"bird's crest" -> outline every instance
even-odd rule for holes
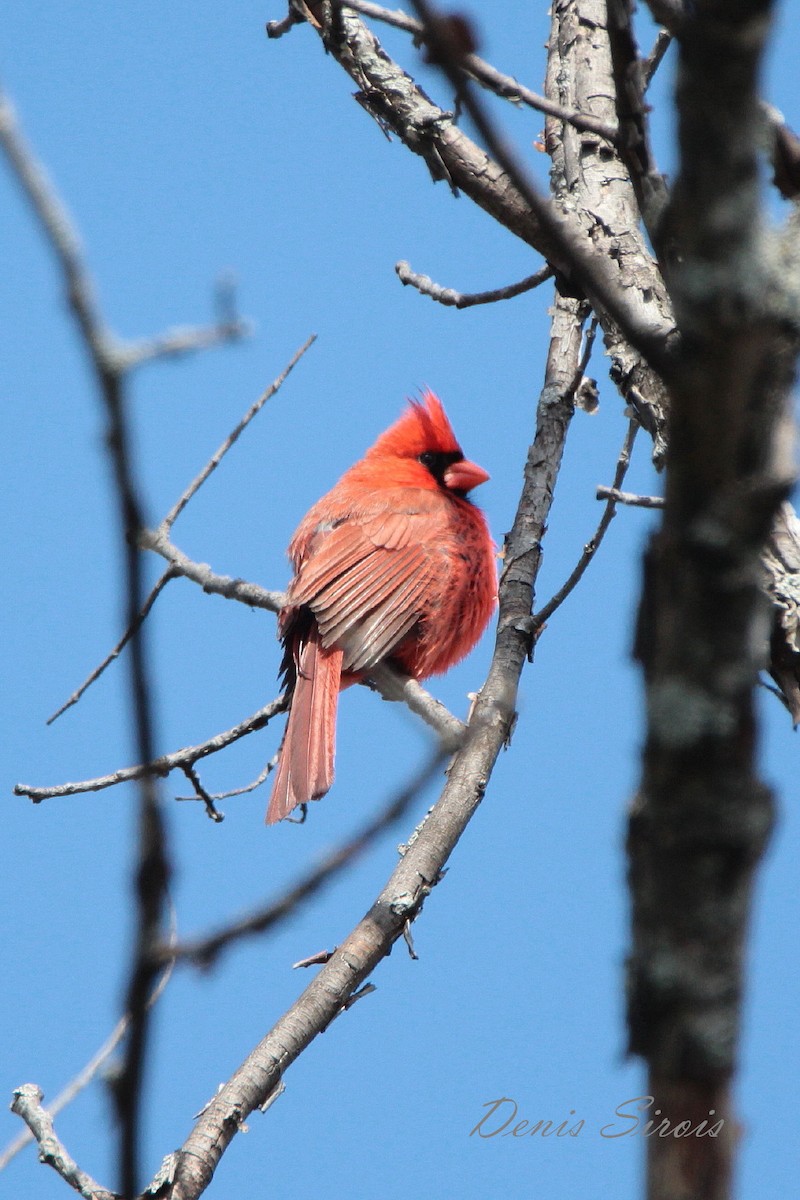
[[[461,449],[441,402],[433,392],[426,389],[419,400],[409,399],[409,406],[397,421],[377,440],[367,454],[388,455],[414,459],[424,452],[447,453],[460,453]]]

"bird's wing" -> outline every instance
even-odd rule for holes
[[[431,513],[386,512],[360,520],[350,519],[334,526],[321,526],[315,534],[289,592],[292,606],[307,605],[314,613],[324,647],[336,646],[344,650],[343,670],[366,670],[391,653],[419,619],[422,599],[436,567],[437,554],[436,522]]]

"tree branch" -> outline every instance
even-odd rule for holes
[[[266,403],[279,389],[294,367],[316,339],[316,335],[311,335],[290,361],[281,373],[254,403],[184,492],[153,534],[149,535],[161,549],[173,555],[176,561],[159,579],[137,614],[135,621],[128,626],[121,639],[108,655],[90,674],[84,682],[48,720],[47,725],[53,722],[80,699],[85,692],[118,656],[149,614],[156,600],[168,582],[186,572],[177,566],[178,561],[185,566],[189,560],[168,543],[172,526],[189,502],[217,467],[227,452]],[[270,593],[271,601],[284,602],[282,593]],[[140,541],[148,536],[145,531],[141,531]],[[226,580],[222,587],[226,588],[230,581]],[[198,566],[197,570],[200,574],[204,568]],[[229,595],[224,589],[221,594]],[[271,602],[268,606],[274,612]],[[240,598],[237,590],[236,598]]]
[[[663,509],[664,505],[664,497],[635,494],[621,491],[616,487],[597,486],[596,497],[599,501],[603,499],[619,504],[647,508]]]
[[[450,752],[457,750],[463,742],[466,726],[429,693],[414,679],[404,675],[388,662],[382,662],[371,668],[368,683],[373,683],[385,701],[402,702],[437,734],[443,749]]]
[[[158,757],[148,764],[142,763],[87,780],[48,786],[15,784],[14,795],[29,797],[35,804],[49,799],[102,790],[119,784],[138,780],[148,775],[165,777],[173,771],[193,769],[197,762],[224,749],[239,739],[265,727],[273,717],[287,710],[287,698],[282,695],[235,726],[201,743]],[[404,703],[436,733],[443,749],[450,753],[461,745],[466,727],[415,680],[405,676],[388,663],[380,663],[372,669],[367,684],[373,686],[385,700]]]
[[[202,470],[190,484],[164,519],[158,531],[168,535],[173,524],[199,489],[218,466],[222,459],[250,423],[263,407],[277,392],[293,369],[316,340],[317,334],[312,334],[296,352],[281,373],[253,404],[237,425],[223,442]]]
[[[164,532],[146,530],[140,534],[139,545],[160,554],[182,575],[201,586],[205,592],[218,595],[269,611],[278,612],[285,603],[285,594],[266,590],[255,584],[214,574],[208,565],[193,562],[171,542]],[[454,746],[463,731],[463,725],[415,681],[402,676],[388,664],[380,664],[371,671],[370,678],[386,700],[401,700],[435,730],[446,746]]]
[[[513,298],[537,287],[553,275],[553,270],[548,265],[515,284],[501,288],[478,293],[466,294],[439,285],[426,275],[413,272],[407,262],[401,261],[395,265],[395,270],[403,286],[410,285],[444,306],[451,306],[459,309],[496,302],[502,300]]]
[[[633,29],[633,5],[631,0],[607,0],[608,30],[617,118],[621,132],[619,143],[621,156],[626,165],[646,230],[654,247],[659,251],[661,247],[660,232],[661,222],[668,197],[666,183],[655,162],[650,143],[648,111],[643,98],[646,85],[645,65],[640,57]]]
[[[101,790],[121,783],[135,781],[149,775],[164,777],[174,770],[193,765],[202,759],[223,749],[237,740],[266,726],[273,717],[285,711],[287,707],[286,698],[283,694],[235,726],[202,743],[168,754],[160,756],[150,762],[121,769],[103,776],[79,782],[43,787],[20,784],[15,785],[13,794],[29,797],[35,804],[47,799]]]
[[[149,614],[156,600],[169,582],[179,576],[179,572],[171,566],[162,575],[152,589],[138,613],[133,624],[129,625],[118,642],[105,658],[87,677],[62,706],[47,719],[46,724],[50,725],[72,706],[77,703],[88,689],[116,659]]]
[[[618,137],[618,128],[597,118],[591,114],[563,108],[551,100],[532,91],[512,77],[501,72],[474,53],[467,53],[462,58],[463,69],[480,85],[497,96],[571,123],[578,129],[594,133],[613,143]],[[400,11],[393,11],[368,0],[333,0],[339,9],[346,8],[367,18],[374,19],[411,34],[417,44],[427,41],[427,32],[423,23]],[[295,24],[302,23],[302,17],[267,24],[267,33],[270,38],[280,37]]]
[[[660,29],[653,46],[648,56],[642,63],[642,79],[644,90],[648,88],[666,54],[673,39],[672,35],[665,29]]]
[[[606,507],[594,535],[585,545],[580,559],[563,585],[532,619],[532,625],[535,636],[576,587],[596,553],[615,514],[616,505],[624,494],[618,491],[628,470],[633,445],[639,426],[635,420],[631,419],[625,439],[619,455],[612,488],[598,488],[598,494],[602,491],[608,495]]]
[[[664,322],[657,305],[637,291],[634,295],[619,286],[619,270],[615,261],[598,251],[569,210],[559,208],[540,195],[518,156],[490,119],[487,112],[468,86],[460,62],[453,53],[450,41],[441,34],[441,22],[429,0],[411,0],[426,27],[429,45],[457,92],[459,99],[475,124],[489,151],[524,200],[539,226],[541,242],[550,246],[542,251],[545,257],[579,286],[595,308],[618,325],[627,339],[661,375],[667,372],[671,353],[675,347],[675,329]]]
[[[770,643],[770,672],[778,685],[781,697],[796,727],[800,724],[800,523],[790,504],[785,503],[781,507],[764,560],[764,586],[773,604]]]
[[[50,1166],[75,1190],[86,1200],[119,1200],[118,1195],[105,1188],[79,1167],[55,1134],[52,1117],[42,1106],[43,1094],[36,1084],[26,1084],[15,1090],[11,1110],[25,1121],[38,1144],[40,1161]]]
[[[499,137],[456,66],[450,68],[462,99],[488,147],[488,154],[467,138],[454,122],[453,116],[430,102],[406,73],[393,63],[370,30],[347,8],[332,10],[329,22],[313,24],[328,50],[360,88],[356,98],[384,129],[390,129],[414,152],[424,158],[434,180],[446,179],[452,187],[464,191],[482,208],[542,254],[548,261],[582,287],[598,309],[616,320],[632,344],[663,367],[671,352],[674,328],[663,316],[656,297],[649,291],[620,287],[619,267],[599,251],[568,209],[561,211],[541,196],[507,144]],[[434,33],[429,33],[429,44],[446,64],[447,47],[443,51]]]
[[[728,1200],[737,1138],[731,1104],[731,1083],[737,1067],[745,952],[755,873],[772,825],[772,796],[757,772],[758,729],[753,693],[765,662],[768,622],[760,565],[777,511],[790,485],[790,465],[781,440],[798,341],[784,317],[789,305],[783,271],[765,241],[759,182],[761,128],[757,79],[772,7],[761,0],[696,0],[681,30],[678,87],[680,169],[666,221],[676,249],[669,280],[684,340],[671,388],[671,432],[663,524],[648,549],[636,644],[646,683],[648,721],[641,787],[629,826],[630,877],[633,896],[633,946],[629,961],[628,1020],[631,1049],[649,1063],[648,1091],[669,1122],[707,1118],[710,1108],[724,1125],[721,1137],[697,1139],[648,1139],[648,1198],[662,1200],[701,1194],[707,1200]]]
[[[199,585],[206,593],[237,601],[246,605],[278,613],[286,600],[285,593],[268,590],[241,579],[215,574],[208,564],[194,562],[173,543],[162,527],[156,530],[147,529],[139,531],[138,542],[139,548],[153,551],[169,562],[176,573]]]
[[[666,323],[674,324],[671,302],[658,266],[647,248],[641,232],[639,208],[628,170],[619,153],[609,156],[604,147],[579,134],[568,125],[551,119],[546,122],[546,144],[553,163],[552,175],[556,204],[576,213],[597,251],[617,264],[621,284],[631,295],[648,295]],[[605,28],[606,14],[605,4],[566,0],[554,8],[548,51],[546,87],[548,94],[569,106],[589,106],[606,119],[616,118],[617,101],[610,41]],[[611,359],[611,378],[645,430],[653,437],[653,461],[662,465],[666,449],[667,394],[663,381],[627,342],[621,329],[601,311],[600,316],[606,349]]]
[[[136,342],[130,342],[118,350],[119,366],[122,371],[129,371],[151,362],[180,357],[244,339],[252,334],[252,326],[245,320],[236,319],[223,321],[204,327],[189,327],[174,329],[152,338]]]
[[[254,791],[264,783],[276,764],[278,756],[276,754],[269,760],[256,778],[246,785],[224,791],[218,793],[206,794],[212,803],[233,797],[248,794]],[[177,796],[175,800],[182,801],[192,800],[198,798],[197,794],[192,797]],[[222,820],[222,813],[215,819]]]

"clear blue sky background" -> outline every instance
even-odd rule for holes
[[[161,517],[247,407],[312,330],[320,341],[175,526],[175,542],[214,569],[280,588],[288,581],[283,549],[301,515],[399,412],[405,397],[427,383],[442,395],[467,452],[492,473],[480,495],[498,542],[512,522],[547,346],[549,289],[497,306],[455,313],[399,286],[392,267],[401,258],[447,285],[474,291],[514,281],[539,266],[534,255],[470,204],[429,181],[423,162],[385,138],[352,98],[353,87],[307,27],[271,44],[263,30],[282,5],[143,2],[125,11],[91,0],[72,6],[13,2],[4,11],[0,71],[32,140],[80,227],[107,320],[124,338],[209,319],[214,279],[230,270],[256,335],[244,345],[141,371],[131,391],[138,461],[151,520]],[[628,940],[623,840],[641,736],[640,683],[629,654],[647,514],[623,510],[584,583],[552,621],[523,680],[515,744],[500,760],[486,799],[414,930],[419,962],[398,947],[373,977],[379,990],[335,1023],[286,1075],[287,1093],[225,1155],[209,1197],[313,1196],[323,1190],[364,1200],[421,1194],[492,1198],[637,1196],[642,1176],[642,1140],[598,1135],[619,1104],[644,1092],[642,1067],[626,1059],[621,970]],[[0,1143],[21,1125],[5,1108],[15,1085],[36,1080],[51,1099],[88,1059],[118,1019],[129,948],[135,795],[126,788],[34,806],[11,795],[14,782],[52,783],[97,775],[131,762],[124,667],[119,663],[52,729],[43,723],[115,641],[120,631],[119,550],[100,410],[49,252],[6,170],[0,171],[3,284],[0,293],[5,559],[3,586],[3,986],[0,1001]],[[145,1166],[148,1177],[187,1134],[195,1114],[306,984],[290,963],[341,940],[377,893],[433,790],[403,826],[272,938],[237,947],[209,975],[179,969],[158,1007],[147,1088]],[[181,781],[165,782],[180,933],[197,933],[261,902],[370,813],[426,754],[426,736],[406,712],[354,688],[342,701],[336,785],[304,827],[263,828],[264,791],[224,803],[226,822],[213,826],[198,805],[172,803]],[[739,1096],[742,1130],[741,1196],[790,1195],[797,1178],[798,969],[798,742],[780,705],[764,693],[764,771],[779,793],[780,818],[758,886]],[[232,725],[275,695],[279,656],[273,618],[172,583],[150,620],[161,750],[175,749]],[[591,372],[601,381],[600,412],[575,417],[546,545],[540,603],[563,581],[600,516],[594,487],[610,480],[626,424],[598,347]],[[544,73],[547,6],[474,4],[489,60],[538,88]],[[99,1082],[58,1119],[58,1130],[77,1160],[106,1185],[116,1186],[111,1115]],[[512,1096],[525,1119],[585,1119],[580,1137],[555,1140],[468,1137],[489,1100]],[[800,1],[782,6],[779,46],[771,58],[767,96],[798,123],[797,50]],[[219,790],[248,782],[277,748],[277,725],[203,766],[205,785]],[[21,1200],[64,1198],[67,1187],[27,1149],[0,1179],[0,1192]],[[459,714],[487,668],[489,638],[433,690]],[[536,114],[495,106],[544,182],[548,162],[530,149],[543,123]],[[629,481],[632,488],[657,489],[643,437]],[[662,167],[673,163],[669,109],[655,123]],[[377,31],[413,72],[419,62],[407,39]],[[425,70],[426,87],[447,106],[447,90]],[[654,98],[665,105],[668,64]]]

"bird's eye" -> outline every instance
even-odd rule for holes
[[[436,464],[437,456],[434,452],[424,452],[418,456],[418,461],[427,468],[430,469]]]

